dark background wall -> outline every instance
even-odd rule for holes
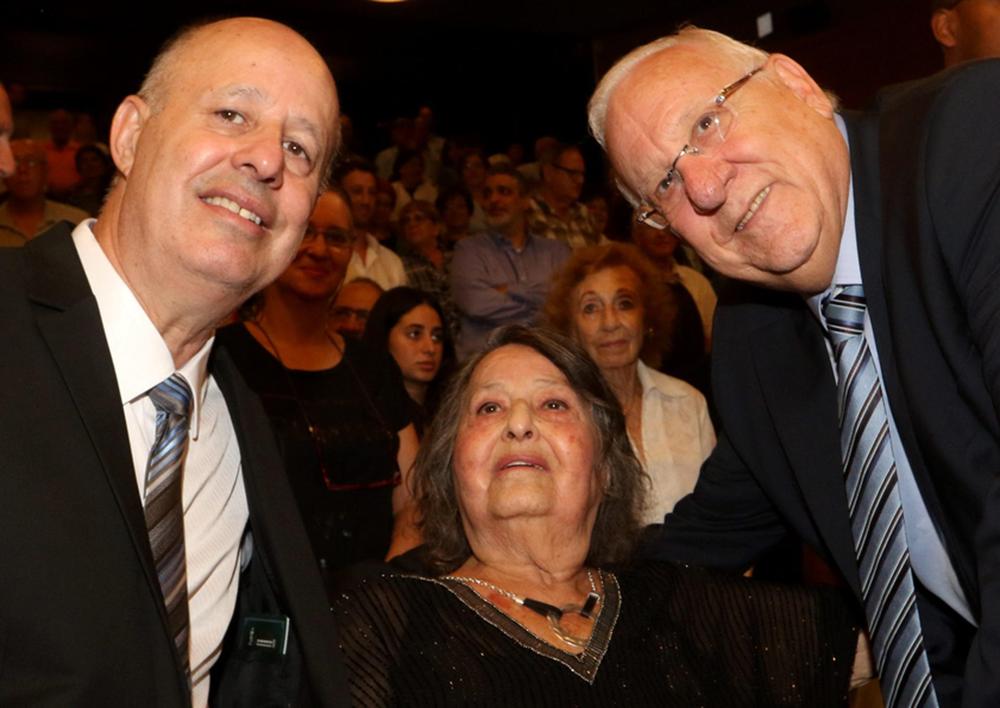
[[[928,29],[928,5],[921,0],[783,0],[703,1],[608,0],[604,2],[411,0],[399,5],[381,5],[363,0],[286,0],[282,3],[162,0],[124,12],[116,6],[93,3],[28,3],[0,11],[0,80],[23,83],[29,92],[25,107],[41,111],[60,106],[93,112],[104,126],[122,96],[135,90],[159,45],[180,26],[207,15],[257,14],[288,22],[310,37],[327,58],[339,83],[344,110],[351,114],[368,150],[381,148],[385,136],[375,126],[398,114],[412,115],[421,102],[435,108],[441,134],[471,133],[480,135],[490,147],[501,148],[509,139],[529,140],[546,132],[577,140],[585,135],[584,107],[598,75],[627,49],[666,33],[685,20],[755,42],[757,15],[770,11],[774,19],[775,34],[757,42],[764,50],[786,52],[805,66],[821,84],[835,91],[849,108],[869,103],[879,86],[928,74],[940,68],[940,56]],[[139,13],[151,12],[150,20],[138,20]]]

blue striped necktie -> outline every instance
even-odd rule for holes
[[[169,628],[182,664],[190,682],[189,651],[189,621],[182,500],[182,474],[188,438],[189,415],[192,398],[191,389],[183,377],[175,373],[147,393],[156,408],[156,427],[154,443],[150,451],[146,473],[145,502],[145,519],[155,565],[167,612]]]
[[[849,511],[863,599],[886,708],[936,707],[938,703],[931,682],[931,675],[924,647],[904,526],[903,511],[898,489],[896,469],[889,433],[887,415],[876,365],[863,334],[866,306],[863,290],[859,284],[836,288],[822,307],[833,346],[838,376],[838,413],[841,430],[841,445]]]

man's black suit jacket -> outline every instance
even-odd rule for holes
[[[964,705],[1000,705],[1000,288],[1000,119],[1000,62],[988,60],[894,89],[867,115],[847,115],[861,271],[889,401],[916,480],[980,627],[946,649],[965,678]],[[713,387],[723,432],[717,449],[706,463],[694,494],[680,503],[648,550],[653,556],[737,569],[746,567],[791,530],[828,556],[860,598],[842,471],[833,376],[822,330],[799,295],[737,285],[718,306],[713,345]],[[925,621],[927,640],[936,643],[935,628]]]
[[[65,223],[21,248],[0,251],[0,612],[0,706],[90,705],[183,706],[190,701],[167,628],[165,612],[146,532],[116,379],[96,304]],[[215,353],[209,367],[225,397],[238,436],[254,548],[249,566],[241,574],[236,612],[212,678],[213,705],[347,704],[343,670],[327,604],[264,412],[227,357]],[[262,659],[238,648],[241,617],[264,612],[290,616],[292,632],[289,651],[281,661]]]

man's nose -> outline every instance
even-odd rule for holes
[[[735,168],[726,160],[714,155],[690,154],[679,160],[675,168],[681,176],[681,186],[686,197],[697,213],[711,213],[719,209],[726,202],[728,185],[735,174]]]
[[[250,172],[255,179],[265,183],[274,188],[278,188],[282,186],[285,163],[285,154],[280,130],[262,128],[246,135],[241,138],[242,143],[234,155],[234,162],[239,169]]]

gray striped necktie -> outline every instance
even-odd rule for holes
[[[156,427],[154,443],[150,451],[146,472],[145,511],[146,524],[156,569],[166,608],[170,630],[179,656],[190,681],[189,655],[189,622],[182,498],[182,473],[188,438],[189,415],[192,398],[191,389],[183,377],[176,373],[150,390],[148,394],[156,409]]]
[[[822,308],[833,345],[838,375],[838,409],[848,505],[863,598],[886,708],[908,707],[934,707],[938,705],[924,648],[907,543],[886,411],[876,366],[863,334],[866,305],[861,285],[837,287]]]

